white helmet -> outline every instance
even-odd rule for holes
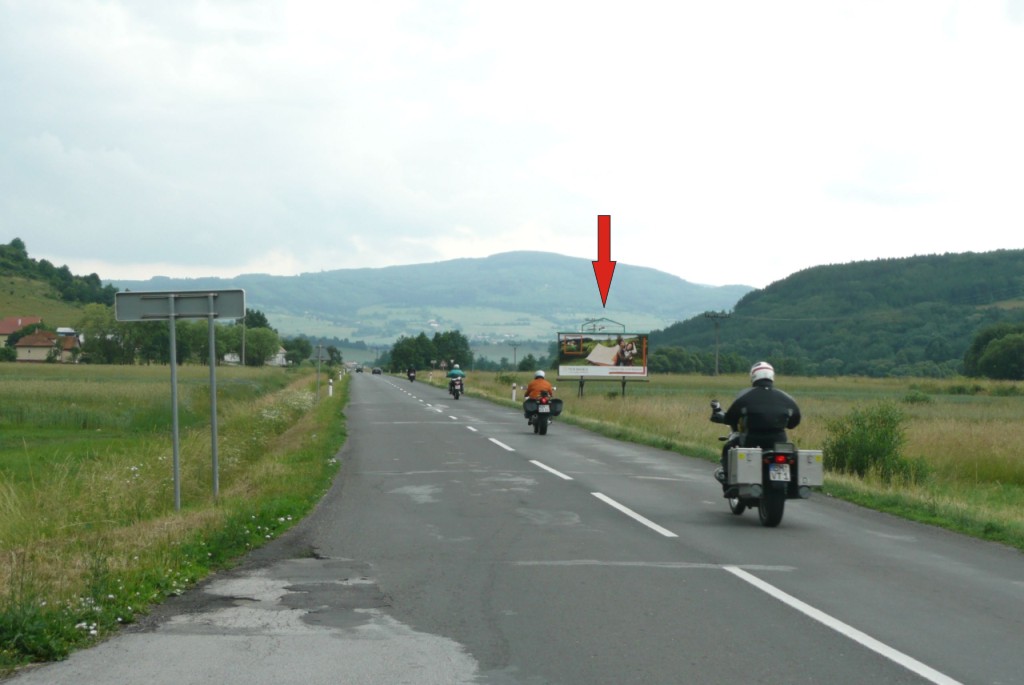
[[[546,373],[542,370],[537,370],[535,373],[535,378],[544,378]]]
[[[750,378],[752,384],[760,380],[765,380],[774,381],[774,369],[770,364],[764,361],[759,361],[752,366],[750,372]]]
[[[453,367],[454,369],[458,369],[460,368],[459,364],[455,364]]]

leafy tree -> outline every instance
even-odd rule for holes
[[[246,315],[244,318],[244,325],[249,329],[265,328],[277,331],[271,327],[264,313],[258,310],[246,308]]]
[[[265,327],[260,327],[248,331],[246,341],[246,357],[245,362],[247,366],[255,366],[260,367],[265,365],[267,361],[274,357],[281,346],[277,333],[272,329]]]
[[[218,326],[217,332],[218,348],[218,354],[222,355],[233,354],[237,355],[239,360],[242,358],[242,342],[243,328],[240,324],[234,323]]]
[[[83,360],[93,363],[111,364],[122,362],[126,357],[130,360],[134,360],[134,350],[125,350],[125,339],[123,335],[123,326],[116,320],[113,307],[101,304],[93,303],[85,306],[80,317],[75,324],[75,328],[83,337],[82,350]]]
[[[435,334],[432,341],[437,360],[447,360],[449,364],[454,363],[465,369],[473,368],[473,354],[468,339],[459,331],[453,330]]]
[[[981,329],[972,340],[964,356],[964,374],[970,376],[988,375],[981,368],[981,360],[990,344],[1003,337],[1024,332],[1024,324],[1020,323],[1002,322]]]
[[[418,369],[429,368],[432,360],[437,358],[437,352],[433,344],[422,331],[417,337],[411,337],[401,336],[392,347],[389,360],[385,363],[391,370],[400,370],[412,367]]]
[[[329,345],[326,349],[328,354],[328,366],[340,366],[343,362],[343,356],[339,348],[333,345]]]
[[[518,364],[518,371],[529,371],[539,369],[538,362],[532,353],[527,353]]]
[[[1012,333],[993,340],[986,345],[977,365],[980,373],[989,378],[1011,380],[1024,380],[1024,333]]]
[[[306,337],[300,337],[285,339],[281,343],[285,350],[287,363],[296,365],[300,364],[311,357],[313,353],[313,345]]]

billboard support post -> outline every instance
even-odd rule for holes
[[[219,498],[219,471],[217,426],[215,318],[235,319],[244,318],[245,314],[244,290],[224,290],[220,291],[199,291],[121,292],[115,293],[115,318],[119,321],[133,321],[168,320],[170,345],[169,358],[171,370],[173,475],[174,487],[174,508],[179,512],[181,506],[180,459],[176,338],[176,320],[180,318],[206,318],[208,322],[208,334],[210,374],[211,434],[211,460],[213,499],[216,503]]]

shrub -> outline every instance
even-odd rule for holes
[[[914,480],[924,475],[925,468],[922,462],[909,460],[903,457],[902,450],[906,440],[904,425],[905,418],[901,410],[893,402],[887,401],[872,406],[856,408],[849,415],[827,421],[827,432],[823,447],[829,469],[862,477],[873,476],[887,483],[895,479]]]
[[[902,397],[902,402],[906,404],[928,404],[934,402],[931,396],[924,392],[919,390],[912,390]]]

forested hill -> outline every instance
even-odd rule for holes
[[[113,304],[116,288],[110,285],[104,286],[96,273],[84,277],[72,274],[67,266],[56,267],[45,259],[37,260],[29,257],[24,242],[16,237],[8,245],[0,244],[0,274],[25,278],[44,282],[53,287],[64,302]]]
[[[706,361],[715,348],[715,321],[719,324],[719,357],[722,371],[740,371],[757,359],[766,358],[787,374],[948,376],[960,372],[964,354],[977,331],[996,322],[1024,322],[1024,250],[1003,250],[994,252],[935,255],[813,267],[794,274],[763,289],[750,292],[740,299],[728,317],[712,319],[700,315],[651,334],[653,348],[685,348],[671,350],[677,360],[699,357]]]

